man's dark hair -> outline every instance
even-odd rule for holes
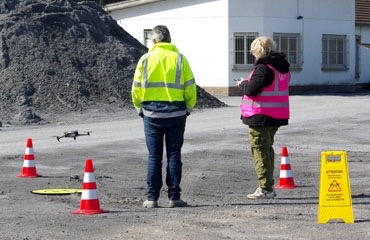
[[[154,39],[157,43],[160,42],[165,42],[169,43],[171,42],[171,38],[170,33],[167,27],[163,25],[158,25],[154,27],[152,31],[152,39]]]

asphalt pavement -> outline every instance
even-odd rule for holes
[[[217,97],[230,106],[223,108],[194,110],[188,119],[183,150],[183,198],[188,201],[191,207],[182,209],[169,209],[165,207],[166,201],[164,192],[160,201],[161,208],[150,210],[142,209],[142,203],[145,198],[145,186],[146,152],[142,121],[132,109],[109,115],[97,112],[92,115],[71,114],[61,118],[58,123],[32,126],[16,126],[4,124],[0,132],[0,208],[0,239],[25,239],[29,240],[52,239],[249,239],[344,239],[361,240],[370,239],[370,93],[334,95],[307,95],[291,96],[291,117],[289,125],[280,128],[275,138],[276,166],[275,172],[276,184],[279,180],[280,149],[285,146],[288,150],[295,182],[298,187],[292,190],[277,189],[277,199],[249,201],[244,195],[255,190],[256,182],[248,141],[248,128],[241,123],[239,116],[240,97]],[[354,224],[349,224],[336,220],[327,224],[318,224],[317,210],[320,185],[320,157],[322,152],[338,150],[347,152],[354,217]],[[29,193],[33,189],[60,186],[75,188],[81,187],[84,159],[93,158],[101,205],[109,213],[92,216],[77,216],[70,213],[79,207],[79,195],[53,196],[40,196]],[[21,171],[27,138],[32,138],[38,172],[44,177],[32,179],[20,179],[15,176]],[[91,131],[90,136],[56,139],[66,131]]]

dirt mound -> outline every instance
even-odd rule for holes
[[[99,106],[105,106],[121,108],[132,108],[130,93],[133,73],[138,59],[148,49],[123,29],[93,1],[77,2],[70,0],[57,0],[53,1],[41,0],[4,0],[0,4],[0,120],[14,124],[25,124],[47,122],[54,116],[72,112],[84,112],[91,108]],[[197,107],[220,107],[226,105],[217,99],[198,87],[198,95],[199,101]]]

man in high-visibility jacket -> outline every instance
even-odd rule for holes
[[[139,115],[143,117],[145,138],[148,151],[149,152],[147,170],[147,200],[143,202],[143,207],[148,208],[158,207],[158,201],[163,184],[162,179],[162,163],[164,142],[165,142],[167,159],[166,176],[166,182],[168,189],[169,207],[184,207],[188,204],[180,198],[180,194],[181,190],[180,185],[182,173],[181,149],[183,145],[186,119],[196,104],[197,96],[197,88],[191,68],[187,60],[184,55],[180,54],[175,45],[171,44],[171,37],[167,26],[159,25],[152,29],[152,38],[153,46],[149,48],[148,52],[141,57],[137,65],[134,77],[131,94],[133,103]]]

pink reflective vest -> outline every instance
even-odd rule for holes
[[[241,112],[242,117],[250,117],[259,114],[267,115],[268,116],[279,119],[289,119],[290,114],[289,111],[289,82],[291,77],[290,72],[283,74],[278,71],[270,65],[266,65],[274,71],[275,75],[274,79],[271,85],[263,89],[259,95],[255,96],[250,96],[244,95],[240,106]],[[247,80],[249,82],[254,71],[253,69]]]

